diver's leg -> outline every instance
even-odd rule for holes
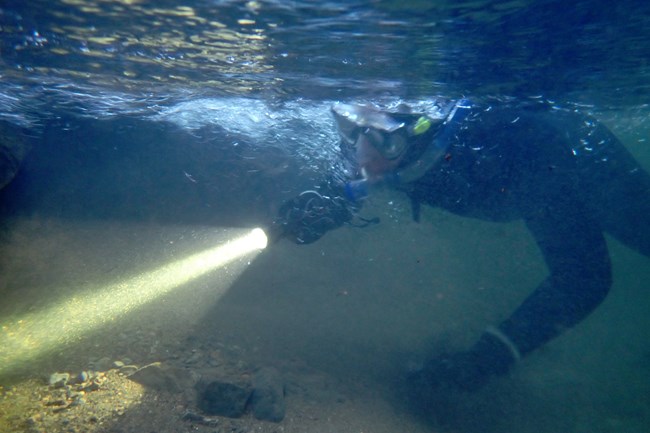
[[[604,230],[629,247],[646,256],[650,256],[650,175],[634,160],[632,164],[626,164],[626,168],[619,171],[617,175],[610,178],[610,185],[603,185],[603,197],[600,206],[600,220]]]
[[[631,176],[627,179],[620,179],[608,189],[611,197],[602,204],[603,215],[601,219],[603,228],[614,237],[636,251],[650,257],[650,176],[644,171],[642,176]],[[643,183],[640,178],[644,179]]]
[[[599,159],[591,164],[589,176],[592,180],[589,186],[593,199],[591,203],[594,207],[594,211],[604,230],[629,247],[645,255],[650,257],[650,175],[633,157],[617,138],[602,125],[597,132],[604,146],[599,153]]]

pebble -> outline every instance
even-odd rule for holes
[[[278,422],[282,421],[285,415],[284,385],[280,374],[277,369],[270,367],[263,367],[254,374],[252,382],[254,388],[251,400],[251,404],[254,417],[259,420]]]
[[[194,364],[200,361],[202,354],[201,356],[201,352],[197,352],[199,351],[195,352],[188,358],[185,361],[186,364]]]
[[[134,365],[125,365],[120,368],[119,367],[119,372],[124,375],[127,376],[128,376],[136,372],[136,371],[140,368]]]
[[[87,371],[81,371],[76,378],[76,383],[83,383],[89,380],[90,378],[91,377],[89,372]]]
[[[204,425],[211,427],[216,427],[219,422],[219,418],[208,417],[198,414],[188,410],[182,417],[182,420],[196,423]]]
[[[48,382],[50,386],[52,386],[55,388],[61,388],[65,386],[68,382],[70,378],[70,374],[68,373],[53,373],[49,378]]]
[[[66,394],[66,397],[69,399],[77,398],[76,397],[85,395],[85,392],[83,391],[74,391],[71,389],[69,389]]]
[[[91,366],[93,370],[98,371],[106,371],[110,369],[112,364],[112,363],[111,359],[107,357],[103,357],[103,358],[91,362]]]
[[[207,363],[210,367],[217,367],[221,365],[222,364],[219,360],[210,358]]]
[[[102,382],[98,380],[95,379],[90,383],[82,388],[83,391],[96,391],[100,389],[101,387]]]
[[[185,388],[179,384],[179,379],[183,379],[177,375],[178,370],[163,365],[159,362],[155,362],[139,369],[127,377],[131,380],[156,390],[177,393],[182,391]]]
[[[69,406],[73,406],[72,407],[76,406],[80,406],[85,404],[85,399],[80,395],[76,395],[72,400]]]

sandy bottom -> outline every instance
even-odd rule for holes
[[[435,351],[466,347],[489,325],[505,317],[545,275],[539,254],[522,226],[484,224],[427,211],[424,224],[415,225],[403,214],[386,219],[383,225],[362,230],[345,228],[310,246],[298,247],[285,241],[212,268],[206,256],[196,264],[183,260],[243,235],[244,229],[178,226],[148,222],[58,220],[37,215],[5,221],[0,246],[0,321],[2,328],[0,354],[0,432],[380,432],[642,432],[650,425],[650,359],[647,280],[650,275],[649,261],[612,242],[616,283],[606,303],[584,323],[522,362],[513,374],[475,393],[443,396],[431,419],[420,419],[401,404],[393,388],[399,377]],[[273,366],[282,373],[286,390],[286,417],[279,423],[259,421],[248,414],[238,420],[214,416],[197,421],[196,392],[191,385],[178,390],[153,389],[131,381],[119,366],[123,363],[140,367],[154,362],[185,369],[195,377],[225,376],[245,381],[258,367]],[[74,376],[89,370],[96,370],[97,386],[57,388],[46,383],[52,372],[67,372]]]

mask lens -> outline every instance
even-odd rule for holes
[[[369,107],[359,105],[337,104],[332,107],[338,131],[343,144],[351,148],[355,146],[360,135],[366,137],[372,146],[386,159],[396,159],[402,155],[406,149],[409,135],[405,123],[401,120],[391,115]]]
[[[361,132],[359,127],[352,122],[344,118],[336,118],[338,131],[343,141],[349,146],[354,146]]]
[[[363,131],[364,136],[366,136],[371,144],[382,156],[388,159],[397,159],[403,152],[407,145],[407,138],[403,129],[400,129],[391,133],[383,132],[368,128],[367,130]]]
[[[405,135],[403,130],[399,130],[394,132],[389,135],[387,140],[384,140],[386,145],[384,149],[383,154],[387,159],[394,159],[398,157],[402,154],[405,149],[407,145],[407,138]]]

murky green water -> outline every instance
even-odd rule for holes
[[[71,315],[87,329],[77,335],[53,318],[51,332],[66,334],[57,346],[23,360],[9,376],[83,367],[92,357],[129,355],[141,362],[187,349],[186,339],[208,346],[216,340],[241,347],[240,357],[252,365],[297,360],[391,401],[391,380],[435,347],[466,347],[488,326],[503,319],[544,277],[546,269],[534,242],[522,223],[494,224],[456,217],[439,210],[425,209],[420,225],[411,221],[409,203],[398,194],[379,194],[363,212],[381,218],[383,224],[360,230],[344,227],[311,246],[298,247],[284,242],[184,284],[157,300],[99,322],[103,290],[196,253],[250,228],[268,223],[284,200],[320,182],[337,168],[337,141],[329,107],[335,100],[416,101],[439,96],[538,98],[589,111],[605,122],[646,169],[650,169],[648,99],[649,93],[650,7],[644,2],[477,1],[473,2],[421,1],[283,1],[9,0],[0,5],[0,121],[24,131],[31,149],[14,181],[0,192],[0,323],[13,323],[74,298],[96,293],[99,304],[61,312],[62,323]],[[584,322],[526,359],[513,375],[473,395],[451,396],[440,424],[423,428],[470,432],[642,432],[650,419],[649,380],[648,259],[609,239],[615,282],[606,302]],[[363,414],[359,418],[397,419],[393,413]],[[135,348],[130,337],[151,343]]]

